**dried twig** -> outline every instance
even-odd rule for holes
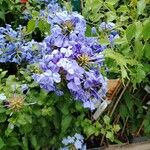
[[[118,98],[116,101],[116,102],[113,108],[112,109],[111,114],[110,112],[110,116],[111,118],[119,102],[127,88],[130,82],[129,80],[126,85],[123,89]]]
[[[124,124],[123,128],[121,132],[121,137],[123,134],[128,121],[129,117],[127,117]]]

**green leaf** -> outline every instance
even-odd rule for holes
[[[118,124],[113,126],[113,131],[116,133],[121,129],[119,125]]]
[[[142,57],[144,53],[143,49],[143,45],[141,41],[137,40],[135,42],[135,55],[138,60],[140,60]]]
[[[133,105],[134,105],[132,97],[131,97],[130,93],[126,92],[125,91],[124,97],[126,104],[131,115],[132,115]]]
[[[143,38],[146,40],[150,38],[150,21],[148,21],[144,24],[142,34],[143,32]]]
[[[122,77],[122,80],[126,78],[130,78],[128,76],[128,74],[124,66],[120,66],[121,73]]]
[[[100,39],[100,43],[101,45],[105,45],[105,46],[110,44],[110,42],[108,38],[106,39],[107,38],[103,39]]]
[[[135,39],[140,39],[142,34],[142,28],[143,30],[142,23],[139,21],[135,23],[136,28]]]
[[[136,27],[135,24],[130,24],[132,25],[129,25],[126,31],[126,36],[128,41],[130,42],[135,36]]]
[[[65,2],[63,3],[67,11],[70,12],[72,11],[72,7],[71,2],[67,2],[63,1]]]
[[[88,137],[94,134],[95,132],[95,128],[92,126],[87,126],[86,125],[85,130],[87,137]]]
[[[12,124],[10,122],[6,130],[5,131],[5,135],[8,136],[13,132],[13,128],[15,127],[11,127],[15,125]]]
[[[114,5],[120,0],[106,0],[105,3],[112,4],[110,5]]]
[[[64,134],[66,130],[67,130],[71,123],[72,119],[72,117],[68,115],[69,116],[64,116],[62,119],[61,126],[61,130]]]
[[[123,103],[119,108],[119,113],[123,119],[124,119],[129,116],[129,112],[125,104],[124,106]]]
[[[6,75],[8,71],[4,71],[0,74],[0,78],[6,77],[4,76]]]
[[[6,121],[7,117],[4,113],[2,114],[1,112],[0,117],[0,121],[1,123]]]
[[[28,140],[26,136],[22,137],[23,146],[23,150],[29,150],[28,147]]]
[[[44,25],[43,20],[39,20],[38,24],[38,28],[43,32],[45,29]]]
[[[0,19],[2,19],[5,23],[5,12],[4,11],[0,11]]]
[[[148,134],[150,134],[150,119],[149,118],[145,118],[144,121],[144,132]]]
[[[145,57],[150,60],[150,44],[148,42],[144,45],[143,49]]]
[[[130,73],[132,83],[133,81],[134,86],[139,83],[145,78],[146,74],[144,70],[144,69],[143,65],[139,63],[136,67],[132,68],[131,72]]]
[[[31,138],[31,142],[35,150],[38,150],[39,148],[36,136],[34,135],[32,135]]]
[[[111,22],[117,18],[116,13],[112,11],[110,11],[106,13],[108,23],[109,22]]]
[[[85,35],[89,37],[91,36],[91,26],[89,25],[87,25]]]
[[[0,149],[3,149],[5,145],[5,144],[1,137],[0,138]]]
[[[36,20],[32,19],[28,21],[27,28],[27,33],[31,33],[35,30],[36,26]]]
[[[122,12],[125,13],[129,11],[128,7],[125,5],[121,5],[117,10],[117,12],[121,12],[122,14]]]
[[[32,17],[34,18],[39,17],[39,12],[34,10],[32,12]]]
[[[19,140],[15,137],[10,137],[7,141],[8,144],[9,142],[9,146],[15,146],[20,145]]]
[[[75,105],[76,110],[81,112],[83,109],[83,107],[81,103],[80,102],[76,102]]]
[[[61,109],[61,111],[64,115],[68,115],[69,113],[69,105],[65,104]]]
[[[107,131],[106,135],[106,139],[107,138],[112,141],[114,141],[114,136],[112,132],[111,131]]]
[[[103,118],[105,124],[109,125],[110,123],[110,119],[106,114]]]
[[[127,43],[127,39],[125,38],[116,38],[114,42],[114,43],[118,45],[119,44],[123,44]]]
[[[143,14],[143,12],[146,6],[146,1],[145,0],[141,0],[137,2],[137,11],[138,15]]]

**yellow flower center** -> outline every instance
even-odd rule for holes
[[[83,55],[79,56],[77,60],[81,66],[84,66],[89,63],[90,59],[90,57],[86,54],[81,54]]]
[[[15,111],[19,111],[22,107],[23,109],[24,102],[24,98],[21,96],[13,96],[13,97],[9,99],[10,110],[11,109]]]
[[[67,34],[74,30],[74,26],[72,22],[69,20],[67,22],[66,20],[63,24],[64,30],[63,32]]]

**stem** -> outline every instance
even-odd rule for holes
[[[111,118],[119,102],[127,88],[130,82],[129,80],[124,88],[116,101],[116,102],[110,114],[110,116]]]
[[[82,16],[82,11],[84,7],[83,6],[83,0],[80,0],[80,2],[81,14]]]
[[[128,121],[129,117],[127,117],[124,124],[123,128],[121,132],[121,137],[123,135],[126,125]]]
[[[139,136],[140,132],[143,127],[144,123],[144,120],[143,120],[138,131],[137,130],[136,136]]]
[[[106,135],[103,135],[100,143],[100,146],[102,146],[105,136]]]

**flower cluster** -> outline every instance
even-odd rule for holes
[[[50,3],[49,0],[45,0],[47,1],[43,0],[44,4],[45,2],[46,4],[47,5],[45,9],[41,10],[40,9],[39,16],[38,17],[43,20],[49,22],[51,22],[52,18],[54,18],[54,17],[57,11],[58,12],[59,12],[63,10],[63,8],[61,8],[59,4],[54,0],[52,0]]]
[[[44,47],[42,51],[43,58],[40,63],[40,66],[43,71],[43,74],[34,74],[33,76],[34,80],[38,82],[40,86],[49,92],[54,90],[56,93],[63,94],[63,88],[67,87],[72,94],[76,100],[82,101],[85,108],[89,108],[94,111],[95,107],[95,104],[103,99],[106,93],[107,88],[106,87],[106,82],[103,76],[101,75],[100,70],[103,63],[104,58],[101,52],[106,48],[97,43],[97,39],[93,37],[86,37],[84,33],[86,29],[86,23],[83,17],[76,13],[68,13],[65,11],[56,13],[54,18],[50,20],[51,26],[51,35],[45,38],[43,43]]]
[[[81,150],[86,150],[86,145],[84,143],[84,139],[82,135],[76,133],[75,135],[71,137],[72,136],[68,136],[68,137],[63,139],[62,144],[63,142],[63,145],[67,146],[63,148],[60,149],[63,150],[69,150],[69,147],[73,147],[72,146],[76,148],[74,149]]]
[[[102,22],[99,27],[101,31],[102,30],[105,30],[110,31],[109,40],[112,45],[113,43],[113,41],[118,38],[119,38],[119,36],[118,32],[114,30],[115,26],[115,24],[111,22],[107,23],[106,22]]]
[[[41,55],[40,51],[41,47],[40,43],[38,43],[32,40],[33,41],[28,42],[26,41],[22,31],[22,28],[23,27],[19,26],[16,31],[12,29],[11,25],[8,25],[7,23],[6,28],[2,27],[0,27],[0,61],[1,63],[12,62],[19,64],[22,62],[26,62],[31,63],[37,62],[41,56]]]
[[[4,93],[1,93],[0,96],[0,101],[6,100],[6,97]]]

